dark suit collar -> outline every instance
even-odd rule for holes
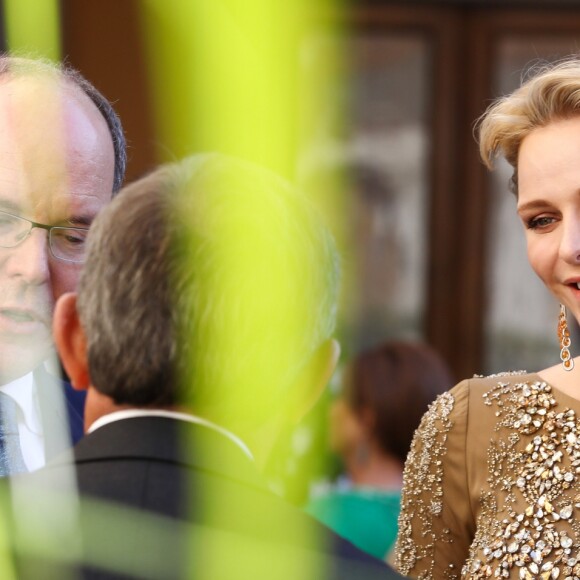
[[[119,420],[105,425],[84,437],[75,447],[75,462],[80,463],[102,460],[141,458],[175,463],[217,474],[263,488],[266,487],[253,461],[232,441],[220,433],[205,426],[176,419],[153,416],[146,416]]]
[[[210,429],[218,432],[230,440],[237,446],[251,459],[253,459],[252,453],[245,443],[235,434],[231,431],[205,418],[182,411],[161,409],[127,408],[119,410],[103,416],[93,422],[90,428],[89,432],[93,432],[96,428],[121,419],[144,417],[159,417],[173,419],[201,425]]]

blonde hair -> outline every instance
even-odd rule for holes
[[[571,57],[554,64],[547,64],[531,69],[531,76],[514,92],[495,101],[487,110],[478,121],[479,147],[482,160],[489,169],[493,169],[496,156],[503,156],[515,170],[509,184],[512,191],[517,194],[517,163],[520,146],[525,137],[534,130],[555,121],[567,119],[580,115],[580,57]]]

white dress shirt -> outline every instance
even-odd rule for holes
[[[198,424],[207,427],[220,433],[236,444],[249,458],[253,460],[253,455],[245,443],[238,437],[230,431],[218,425],[200,417],[191,414],[165,410],[158,409],[154,410],[148,409],[128,409],[115,412],[105,415],[94,421],[87,432],[91,433],[107,424],[121,420],[138,417],[164,417]]]
[[[39,403],[37,398],[34,377],[32,372],[0,387],[0,391],[8,395],[18,404],[18,427],[23,459],[29,471],[37,470],[45,464],[44,439],[42,433],[42,426]]]

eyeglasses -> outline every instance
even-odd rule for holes
[[[48,231],[48,239],[50,251],[53,257],[59,260],[76,263],[84,263],[86,250],[86,241],[88,233],[88,228],[65,227],[44,225],[0,210],[0,248],[15,248],[28,238],[33,228],[40,228]]]

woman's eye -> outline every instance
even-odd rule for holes
[[[541,217],[532,218],[527,221],[527,225],[528,229],[538,229],[545,228],[555,222],[555,218],[546,216],[539,216]]]

